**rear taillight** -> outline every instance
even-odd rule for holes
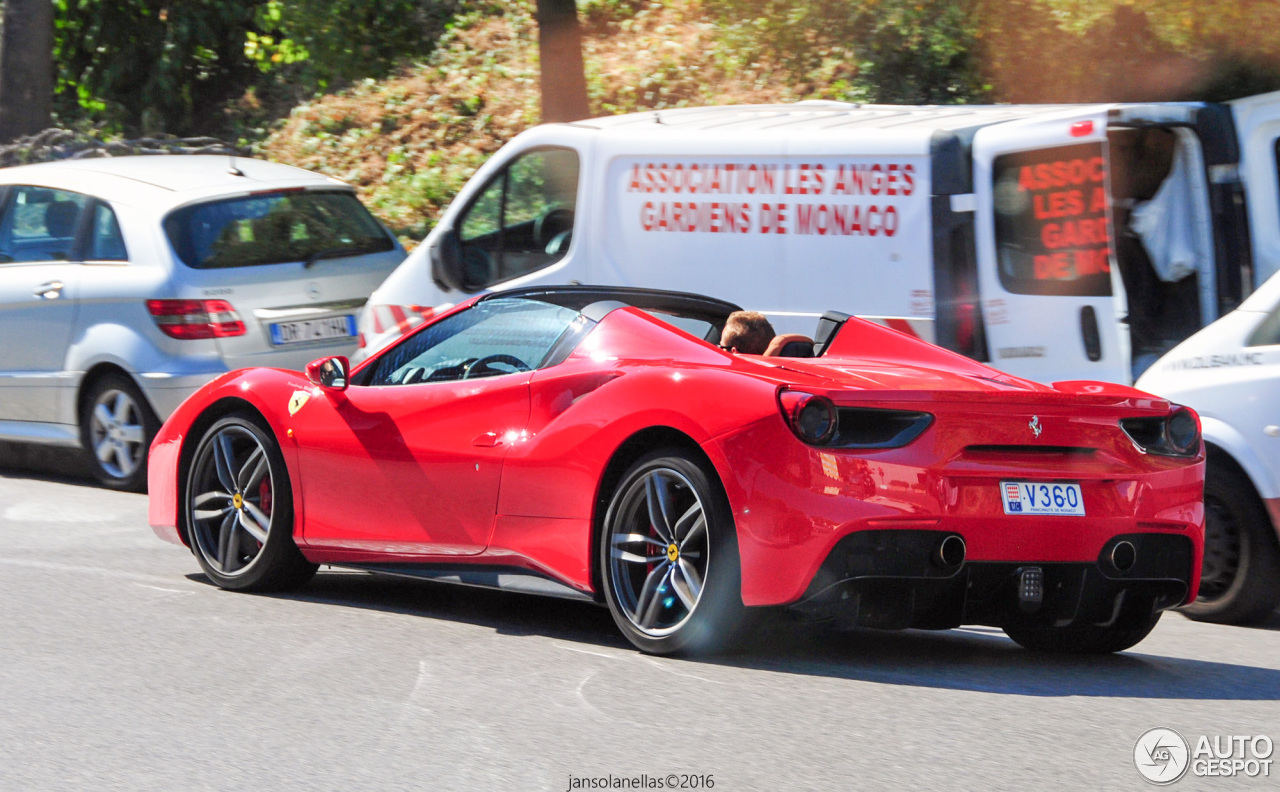
[[[1147,453],[1170,456],[1193,457],[1199,453],[1201,438],[1201,429],[1198,417],[1191,409],[1178,406],[1166,417],[1149,417],[1121,419],[1120,424],[1122,428],[1139,449]]]
[[[778,395],[779,405],[787,424],[800,440],[811,445],[825,445],[834,437],[838,428],[838,417],[834,404],[825,397],[797,391],[783,390]]]
[[[1179,408],[1170,415],[1165,427],[1165,434],[1170,448],[1178,454],[1190,456],[1195,454],[1199,451],[1200,439],[1201,435],[1199,422],[1196,415],[1187,408]]]
[[[160,330],[170,337],[187,340],[245,335],[246,327],[231,304],[224,300],[193,300],[172,299],[168,300],[148,300],[146,304],[149,312]]]
[[[837,407],[828,397],[784,388],[778,392],[779,407],[788,426],[799,439],[810,445],[850,449],[890,449],[905,446],[921,436],[933,424],[934,416],[925,412],[846,406]]]

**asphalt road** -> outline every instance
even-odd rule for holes
[[[1255,629],[1202,625],[1168,614],[1148,639],[1122,656],[1056,659],[1023,651],[995,630],[824,635],[776,624],[744,655],[708,662],[650,658],[633,651],[616,631],[607,612],[595,606],[323,569],[310,585],[290,596],[252,596],[219,591],[208,583],[187,551],[159,541],[147,526],[145,496],[109,492],[46,472],[61,466],[56,456],[43,472],[0,470],[0,790],[568,790],[573,776],[666,779],[669,774],[711,775],[716,792],[890,789],[935,790],[1148,789],[1133,764],[1134,743],[1145,730],[1164,725],[1187,736],[1267,734],[1280,743],[1280,616]],[[1247,789],[1280,787],[1280,767],[1268,779],[1184,777],[1173,789]]]

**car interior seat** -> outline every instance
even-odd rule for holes
[[[764,352],[763,356],[774,356],[798,358],[809,358],[814,357],[814,340],[808,337],[800,334],[782,334],[774,337]]]

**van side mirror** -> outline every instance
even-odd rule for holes
[[[461,243],[457,230],[451,228],[444,231],[430,252],[433,281],[439,286],[447,291],[451,290],[464,291],[465,276]]]
[[[319,359],[307,364],[305,372],[309,381],[325,390],[345,391],[348,386],[349,360],[343,356],[334,356]]]

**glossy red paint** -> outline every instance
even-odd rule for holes
[[[297,373],[257,368],[228,374],[195,393],[164,425],[151,450],[149,519],[158,536],[181,542],[183,468],[210,416],[234,407],[258,412],[281,444],[295,495],[295,539],[306,557],[317,563],[395,561],[503,564],[535,570],[580,591],[592,592],[593,537],[610,493],[602,489],[611,463],[629,440],[650,431],[701,449],[716,470],[734,514],[742,564],[742,597],[748,606],[795,603],[840,538],[865,529],[948,530],[964,536],[970,561],[1091,562],[1118,533],[1185,534],[1195,547],[1189,592],[1197,591],[1203,538],[1203,452],[1193,460],[1143,454],[1117,426],[1122,417],[1168,415],[1169,403],[1130,388],[1093,383],[1059,383],[1055,388],[1021,380],[879,325],[850,319],[820,360],[731,355],[631,307],[607,314],[563,363],[544,369],[469,380],[323,391]],[[776,395],[784,386],[826,396],[839,406],[921,411],[935,416],[925,433],[905,447],[879,450],[807,447],[787,428]],[[1004,516],[998,482],[1009,480],[1066,481],[1081,484],[1088,517]],[[406,338],[474,304],[472,300],[433,318]]]

